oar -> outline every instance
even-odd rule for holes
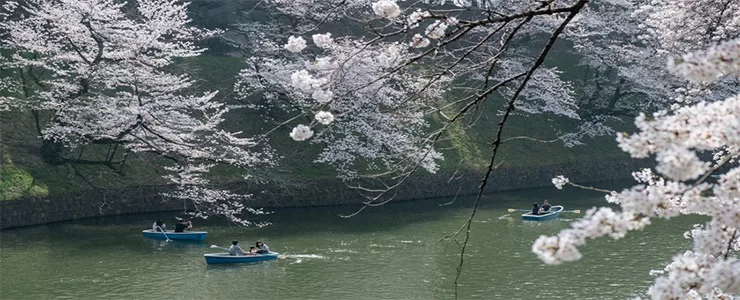
[[[222,247],[215,245],[211,245],[210,248],[216,248],[228,251],[230,250],[227,248]]]
[[[559,211],[562,212],[574,213],[578,214],[581,213],[581,210],[565,210],[563,211]]]
[[[530,212],[531,210],[516,209],[510,208],[506,211],[511,212]]]
[[[164,235],[166,239],[166,242],[169,242],[170,240],[166,234],[166,230],[165,230],[159,226],[157,226],[161,231]]]

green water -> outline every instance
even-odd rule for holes
[[[460,197],[451,205],[439,206],[452,199],[439,199],[391,204],[367,210],[354,218],[340,219],[336,214],[352,212],[351,207],[332,207],[279,209],[261,219],[275,223],[265,228],[244,228],[231,226],[221,219],[196,220],[195,229],[209,231],[204,243],[168,242],[142,238],[141,230],[149,228],[154,219],[161,217],[173,227],[175,214],[152,214],[88,219],[0,232],[0,299],[451,299],[454,295],[453,281],[459,257],[459,248],[455,242],[439,240],[460,227],[469,214],[473,197]],[[533,200],[549,198],[553,204],[562,204],[568,209],[585,209],[605,202],[599,194],[582,191],[557,191],[553,188],[488,195],[475,220],[459,289],[459,299],[622,299],[641,294],[653,280],[648,270],[660,268],[690,243],[681,234],[702,218],[680,218],[666,222],[656,221],[645,232],[637,232],[618,242],[602,239],[591,242],[581,250],[585,256],[581,261],[557,266],[545,266],[531,252],[531,244],[541,234],[555,234],[579,215],[563,214],[559,220],[538,223],[521,221],[518,213],[507,213],[506,208],[528,208]],[[227,246],[232,239],[239,239],[245,247],[260,238],[283,257],[277,260],[253,264],[222,266],[207,266],[201,254],[213,252],[208,246],[212,244]]]

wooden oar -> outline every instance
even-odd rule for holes
[[[566,212],[579,214],[580,212],[581,214],[581,210],[566,210],[562,211],[559,212]]]
[[[229,251],[229,249],[224,247],[222,247],[215,245],[211,245],[210,248],[216,248],[224,250]]]
[[[157,226],[159,230],[163,233],[166,239],[166,242],[170,242],[171,241],[168,237],[166,233],[166,230],[159,226]]]

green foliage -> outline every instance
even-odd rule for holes
[[[30,173],[23,169],[15,166],[12,161],[9,154],[3,149],[2,145],[0,145],[0,158],[2,162],[0,165],[0,201],[5,200],[10,200],[26,196],[41,196],[48,195],[48,188],[43,184],[37,183],[34,178]]]

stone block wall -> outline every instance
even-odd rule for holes
[[[84,218],[115,215],[192,209],[192,204],[176,200],[165,200],[159,193],[168,191],[171,187],[164,186],[105,190],[90,190],[72,194],[52,195],[48,197],[32,197],[14,200],[0,201],[0,229],[19,227]],[[486,192],[502,191],[552,186],[551,179],[559,174],[563,174],[574,182],[591,182],[616,180],[630,178],[630,173],[648,164],[644,161],[626,160],[618,161],[593,161],[533,167],[501,168],[494,170],[487,186]],[[334,178],[285,182],[275,182],[258,185],[239,183],[226,184],[226,187],[237,192],[254,194],[251,200],[247,200],[249,206],[267,208],[358,204],[367,200],[356,191]],[[394,201],[403,201],[477,193],[483,172],[465,172],[454,174],[425,174],[411,177],[396,189]]]

